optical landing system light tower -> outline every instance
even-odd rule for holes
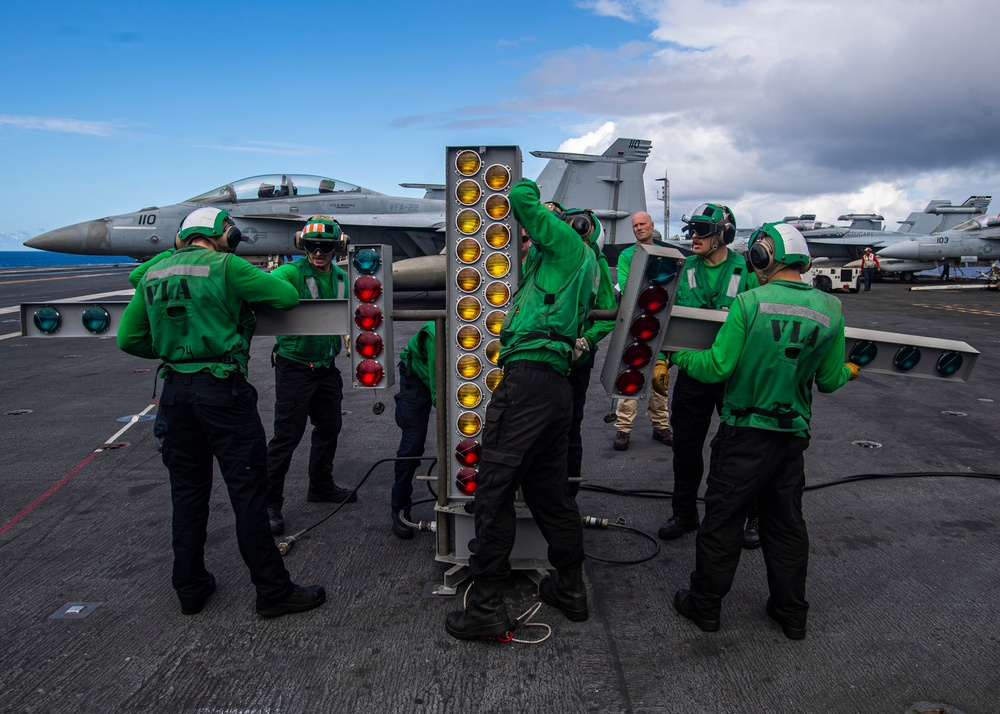
[[[447,436],[445,453],[439,456],[439,491],[437,507],[437,560],[454,565],[446,574],[442,592],[450,590],[464,579],[474,533],[474,497],[482,456],[482,445],[487,403],[504,375],[497,364],[500,348],[500,330],[519,280],[521,251],[520,228],[513,216],[509,198],[510,189],[521,177],[522,154],[517,146],[471,146],[446,149],[447,297],[447,383],[444,399],[438,398],[438,410],[446,410]],[[510,562],[514,569],[543,570],[549,566],[546,559],[547,544],[520,498],[517,503],[517,535]]]

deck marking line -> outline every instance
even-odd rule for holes
[[[121,429],[111,437],[100,447],[92,452],[82,461],[57,482],[25,508],[6,524],[0,528],[0,536],[2,536],[69,480],[78,473],[108,446],[115,442],[122,434],[138,421],[139,417],[148,413],[157,404],[154,402],[148,406],[139,415],[133,415],[132,419]]]

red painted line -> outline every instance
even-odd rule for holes
[[[27,515],[80,471],[102,451],[100,450],[95,450],[87,457],[69,472],[59,481],[37,498],[0,529],[0,536],[2,536]]]

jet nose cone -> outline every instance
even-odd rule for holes
[[[110,255],[110,233],[107,220],[101,219],[77,224],[47,232],[23,242],[26,247],[55,252],[88,255]]]
[[[906,240],[882,248],[877,251],[878,257],[908,260],[915,260],[919,258],[919,243],[914,240]]]

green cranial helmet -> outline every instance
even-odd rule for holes
[[[797,265],[800,273],[804,273],[809,269],[811,258],[806,240],[800,231],[793,226],[783,222],[765,224],[755,231],[749,240],[748,251],[749,259],[752,267],[759,271],[772,274],[782,267]]]
[[[322,239],[335,240],[339,239],[342,231],[338,222],[333,217],[322,215],[317,215],[308,219],[307,223],[302,230],[302,239]]]
[[[701,205],[690,215],[683,215],[684,230],[692,237],[704,238],[722,231],[724,244],[731,244],[736,236],[736,221],[732,212],[727,206],[720,204],[706,203]]]
[[[177,237],[178,242],[186,242],[196,235],[200,235],[209,238],[221,238],[225,231],[226,225],[230,218],[229,214],[225,211],[214,207],[204,207],[195,210],[182,221]]]

